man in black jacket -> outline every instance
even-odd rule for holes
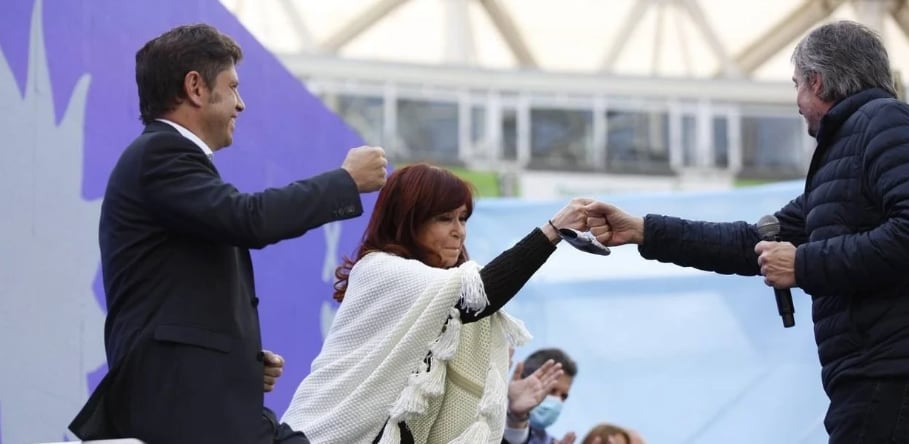
[[[780,290],[798,286],[813,297],[813,317],[824,386],[831,402],[824,422],[832,444],[877,443],[909,443],[909,272],[909,147],[909,105],[896,100],[887,53],[877,34],[855,22],[837,22],[815,29],[797,45],[792,57],[798,107],[817,143],[803,193],[775,214],[781,223],[780,242],[762,241],[755,227],[745,222],[709,223],[656,215],[633,217],[606,203],[595,203],[588,206],[591,230],[602,243],[613,246],[634,242],[643,257],[728,274],[763,275],[766,284]]]
[[[359,193],[376,191],[385,183],[386,161],[381,147],[361,147],[350,150],[341,168],[281,187],[246,195],[222,180],[211,160],[212,153],[231,144],[235,120],[245,106],[239,94],[236,66],[243,54],[233,39],[206,25],[179,26],[148,42],[136,55],[136,75],[144,132],[125,149],[111,174],[102,207],[99,235],[107,310],[105,341],[109,371],[69,428],[82,439],[132,437],[150,444],[203,443],[271,443],[285,438],[290,442],[307,442],[304,437],[278,425],[263,403],[263,392],[273,384],[274,373],[266,373],[266,354],[262,349],[252,266],[248,250],[299,236],[327,222],[355,217],[363,213]]]

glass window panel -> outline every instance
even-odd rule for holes
[[[470,131],[471,135],[470,145],[472,148],[472,154],[474,157],[488,159],[494,157],[487,144],[486,111],[485,107],[473,106],[471,109]]]
[[[742,129],[743,175],[768,178],[797,177],[803,174],[805,161],[803,146],[804,126],[800,118],[786,117],[768,117],[742,116]]]
[[[669,149],[668,116],[665,111],[652,112],[648,111],[628,111],[610,110],[606,112],[607,128],[607,169],[618,172],[657,173],[667,173],[671,171],[669,163]]]
[[[728,120],[724,117],[714,117],[712,123],[713,143],[712,141],[713,150],[714,166],[721,168],[728,168],[729,164],[729,148],[728,125]]]
[[[517,112],[513,109],[502,109],[502,129],[501,134],[502,158],[506,160],[517,160]]]
[[[486,111],[484,107],[471,107],[471,137],[472,143],[476,146],[484,142],[487,134],[486,127]]]
[[[555,109],[532,109],[530,113],[531,125],[531,165],[560,168],[590,168],[593,139],[593,115],[592,111]]]
[[[434,102],[417,100],[401,99],[397,105],[397,111],[398,133],[402,155],[409,161],[424,161],[436,163],[450,164],[459,162],[458,151],[458,107],[456,103],[450,102]]]
[[[385,146],[383,135],[384,115],[382,97],[339,95],[333,100],[327,97],[326,101],[345,122],[357,132],[367,145]]]
[[[682,131],[681,143],[683,152],[683,165],[692,167],[698,165],[697,144],[697,124],[695,116],[691,115],[683,115],[681,119]]]

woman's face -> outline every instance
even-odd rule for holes
[[[448,268],[456,265],[463,248],[466,236],[467,207],[463,205],[457,209],[434,216],[424,223],[417,233],[417,241],[429,254],[427,260],[431,266],[442,268]]]

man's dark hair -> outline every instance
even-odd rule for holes
[[[564,373],[573,378],[577,375],[577,364],[563,350],[556,348],[546,348],[535,351],[524,360],[524,366],[521,377],[525,378],[541,367],[547,360],[551,359],[562,365],[562,369]]]
[[[176,27],[148,42],[136,53],[136,79],[139,96],[140,117],[143,123],[147,124],[176,108],[179,103],[187,97],[183,87],[185,76],[191,71],[197,71],[207,87],[213,88],[218,74],[238,62],[242,59],[242,51],[235,41],[212,26],[204,24],[195,24]]]

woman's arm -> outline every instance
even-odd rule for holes
[[[555,250],[554,241],[539,228],[536,228],[511,248],[502,253],[479,271],[490,304],[483,310],[479,312],[469,311],[459,307],[462,322],[467,323],[474,322],[494,313],[507,303],[542,265]],[[555,235],[555,243],[559,237]]]

